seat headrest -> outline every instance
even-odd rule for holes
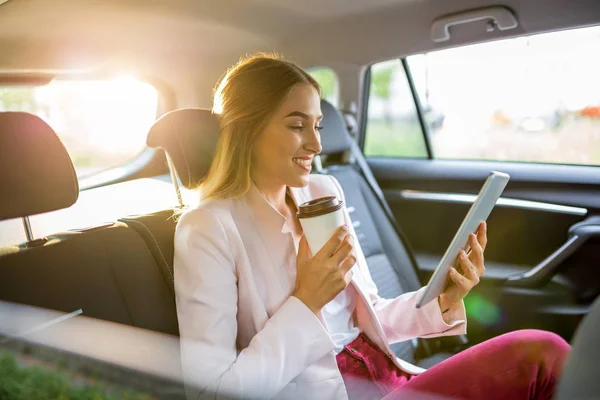
[[[321,137],[322,153],[324,155],[342,153],[350,148],[350,137],[344,120],[341,114],[332,104],[325,100],[321,100],[321,110],[323,115]]]
[[[0,220],[28,216],[53,211],[71,206],[77,201],[79,193],[78,181],[73,164],[64,146],[52,128],[37,116],[23,112],[0,112]]]
[[[162,148],[169,156],[183,185],[189,189],[193,189],[201,182],[208,172],[215,153],[220,130],[219,118],[208,109],[194,108],[175,110],[167,113],[157,120],[151,128],[147,137],[147,145],[154,148]]]
[[[215,153],[220,131],[220,125],[218,117],[210,109],[194,108],[188,108],[170,111],[157,120],[151,128],[147,136],[147,146],[154,148],[160,148],[167,152],[183,185],[188,189],[194,189],[204,178],[208,172]],[[321,135],[323,154],[333,154],[343,152],[350,148],[350,138],[342,116],[338,110],[327,101],[322,100],[321,105],[323,116],[323,128]]]

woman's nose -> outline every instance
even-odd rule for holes
[[[307,143],[306,141],[304,148],[315,154],[317,154],[321,153],[322,149],[319,131],[317,129],[313,128],[311,133],[307,139]]]

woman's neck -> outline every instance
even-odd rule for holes
[[[265,185],[258,181],[252,180],[256,188],[262,193],[265,198],[286,220],[289,231],[294,235],[296,247],[302,234],[302,229],[299,220],[295,217],[297,209],[293,198],[287,195],[287,186],[283,185]]]
[[[286,197],[287,188],[285,185],[275,184],[267,184],[259,179],[253,178],[252,180],[257,189],[261,192],[267,201],[279,212],[283,215],[287,214],[289,208],[287,204]]]

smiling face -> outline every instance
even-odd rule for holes
[[[292,88],[288,95],[284,98],[277,111],[272,115],[265,128],[259,135],[254,143],[252,157],[252,178],[254,182],[273,187],[279,186],[302,187],[308,185],[313,157],[322,151],[319,132],[322,117],[320,105],[320,97],[315,87],[309,84],[298,84]]]

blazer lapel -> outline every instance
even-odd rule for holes
[[[252,186],[241,202],[250,225],[244,236],[249,243],[253,243],[252,247],[254,256],[253,265],[256,269],[255,274],[262,276],[262,280],[267,283],[263,294],[269,315],[273,313],[289,296],[294,287],[295,281],[295,255],[291,235],[284,233],[285,217],[272,207],[256,187]]]

